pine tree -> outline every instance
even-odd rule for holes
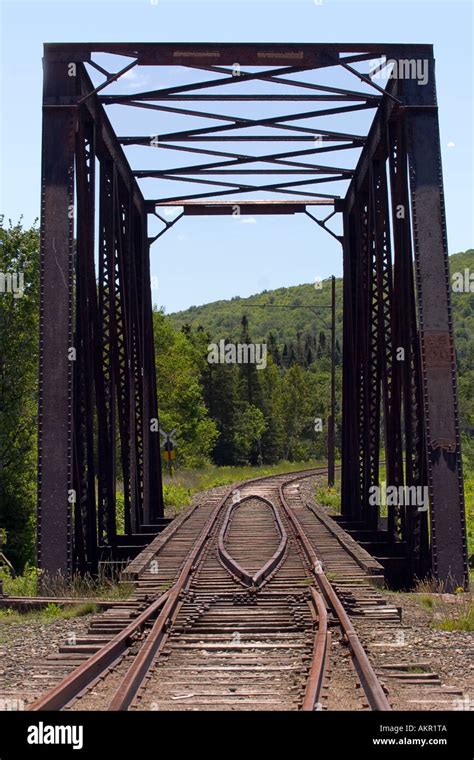
[[[299,365],[302,366],[304,365],[304,355],[302,339],[302,333],[298,330],[296,334],[296,360]]]
[[[249,404],[259,406],[260,400],[260,389],[259,372],[257,369],[256,364],[248,362],[249,363],[239,365],[242,388],[241,398]],[[252,344],[247,317],[244,315],[241,321],[241,330],[240,343],[247,345]]]
[[[293,343],[290,344],[288,359],[288,368],[292,367],[298,363],[297,360],[297,356]]]
[[[277,342],[274,333],[270,332],[267,339],[267,346],[268,352],[274,362],[277,366],[281,366],[281,357]]]
[[[326,336],[324,332],[320,330],[319,337],[319,343],[320,355],[321,357],[326,355]]]
[[[218,465],[235,465],[238,460],[238,447],[235,438],[238,417],[241,403],[240,398],[238,369],[234,364],[209,364],[203,371],[205,379],[205,392],[204,397],[209,410],[209,414],[216,425],[219,434],[212,453],[213,461]],[[231,342],[226,338],[226,344]]]
[[[262,454],[264,462],[274,463],[283,458],[284,452],[285,433],[283,421],[282,398],[282,389],[283,375],[270,357],[266,368],[262,375],[261,385],[262,389],[262,410],[264,414],[266,425],[266,429],[263,434],[262,439]]]

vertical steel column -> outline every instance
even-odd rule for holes
[[[360,507],[361,519],[374,525],[378,522],[378,505],[369,505],[369,490],[371,479],[373,458],[371,454],[371,436],[370,416],[372,401],[371,395],[372,365],[371,358],[377,344],[371,343],[372,311],[372,257],[373,241],[370,185],[360,189],[356,199],[356,260],[355,264],[356,274],[355,309],[355,362],[356,376],[355,380],[357,397],[358,467]]]
[[[131,436],[130,440],[131,462],[131,489],[132,499],[131,503],[132,533],[138,533],[143,520],[142,508],[143,500],[143,425],[142,372],[142,313],[141,260],[142,254],[141,245],[142,239],[139,219],[135,214],[130,187],[127,191],[128,203],[128,256],[127,269],[129,278],[127,282],[130,350],[129,375],[130,397],[130,426]]]
[[[145,270],[148,274],[148,281],[146,285],[146,295],[148,303],[146,308],[145,333],[145,346],[147,346],[146,354],[148,361],[148,367],[149,375],[147,384],[150,403],[150,417],[148,422],[159,419],[158,396],[156,370],[152,298],[150,278],[150,246],[148,242],[146,216],[144,226],[146,245],[145,249],[146,261],[146,266]],[[153,524],[158,519],[164,517],[164,506],[162,476],[160,441],[160,435],[159,430],[152,433],[149,439],[149,470],[150,492],[150,520]]]
[[[375,257],[376,279],[376,291],[378,330],[378,371],[377,383],[382,390],[385,454],[387,483],[391,486],[403,485],[403,464],[401,440],[399,374],[393,343],[393,297],[392,264],[389,219],[388,193],[386,171],[386,145],[384,140],[377,155],[372,162],[372,191],[374,222]],[[387,524],[389,541],[400,540],[403,534],[405,518],[403,505],[387,505]],[[380,408],[375,423],[380,430]],[[377,481],[378,479],[378,451],[373,453],[377,458]],[[380,407],[380,396],[377,401]]]
[[[131,469],[130,394],[129,374],[130,352],[130,345],[128,307],[128,258],[127,240],[128,220],[127,205],[122,202],[121,180],[114,165],[114,179],[113,183],[114,191],[115,230],[114,253],[114,313],[115,329],[114,372],[116,379],[117,402],[120,437],[120,443],[124,492],[124,530],[127,535],[132,534],[131,511]]]
[[[336,283],[335,276],[332,276],[331,287],[331,390],[330,413],[328,424],[328,486],[333,488],[335,480],[335,407],[336,403],[335,384],[335,357],[336,335]]]
[[[61,98],[76,94],[76,79],[74,70],[67,63],[50,60],[46,56],[43,60],[43,117],[42,150],[40,332],[38,435],[38,468],[37,559],[38,567],[48,574],[61,573],[66,576],[71,572],[71,519],[73,499],[72,486],[72,374],[73,364],[69,350],[72,346],[73,250],[75,113],[74,106],[68,108],[61,104]]]
[[[99,544],[114,547],[116,540],[116,409],[115,393],[116,389],[115,363],[116,340],[115,307],[115,254],[114,250],[115,230],[114,170],[113,163],[101,149],[100,162],[99,232],[98,327],[98,371],[101,377],[100,388],[97,392],[98,406],[98,454],[100,465],[98,476],[98,532]]]
[[[147,216],[141,220],[143,261],[142,270],[142,295],[143,363],[142,377],[143,413],[143,520],[145,525],[155,524],[156,520],[164,516],[164,508],[162,494],[162,484],[158,419],[158,413],[155,356],[153,330],[153,312],[150,276],[150,246],[147,233]]]
[[[381,256],[380,231],[380,218],[378,197],[377,178],[374,172],[374,162],[370,162],[368,176],[369,182],[366,265],[367,269],[365,278],[367,291],[363,330],[366,331],[366,361],[361,360],[366,367],[364,397],[365,412],[364,416],[366,428],[364,439],[365,450],[364,455],[364,490],[367,507],[367,523],[374,530],[378,529],[379,504],[369,504],[369,489],[379,483],[380,431],[381,385],[382,369],[382,356],[381,345],[384,340],[383,321],[384,306],[381,291],[380,260]]]
[[[457,385],[450,297],[450,286],[439,130],[437,109],[434,60],[429,58],[428,79],[425,85],[413,78],[404,81],[404,100],[407,110],[407,131],[413,228],[418,296],[418,309],[421,337],[421,358],[425,410],[433,574],[451,590],[457,586],[466,586],[468,580],[463,482],[457,399]]]
[[[394,290],[396,294],[393,305],[394,382],[396,386],[393,405],[395,415],[401,415],[405,442],[405,484],[409,487],[424,487],[426,483],[426,453],[424,439],[424,412],[422,398],[419,340],[417,323],[410,221],[410,206],[405,134],[403,113],[398,112],[388,124],[389,161],[394,258]],[[407,546],[407,583],[425,576],[429,568],[428,521],[426,512],[410,506],[406,512],[406,524],[403,536]],[[399,361],[396,355],[402,351],[402,357]]]
[[[356,303],[356,224],[354,211],[348,214],[344,209],[343,216],[344,237],[343,242],[343,388],[342,411],[342,460],[341,511],[345,518],[361,520],[361,507],[359,485],[358,428],[357,407],[357,376],[355,346]]]
[[[94,258],[95,210],[95,152],[94,125],[83,108],[78,111],[78,123],[76,153],[77,195],[77,231],[75,276],[76,280],[76,294],[74,347],[76,354],[74,364],[74,411],[73,418],[75,515],[74,568],[82,572],[95,572],[97,565],[97,526],[95,480],[94,434],[95,402],[94,381],[97,377],[96,341],[97,337],[97,300]]]

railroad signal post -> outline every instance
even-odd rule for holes
[[[164,456],[167,466],[170,477],[173,475],[173,471],[172,464],[175,458],[175,445],[172,437],[175,433],[177,429],[173,429],[170,433],[166,433],[160,429],[160,433],[164,438],[162,445],[164,452]]]

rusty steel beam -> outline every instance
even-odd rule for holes
[[[380,43],[200,43],[177,42],[157,43],[131,42],[114,43],[108,42],[95,42],[93,43],[46,43],[45,48],[49,57],[64,61],[89,60],[94,52],[100,52],[137,58],[140,65],[161,65],[198,66],[219,64],[233,66],[236,61],[241,65],[256,66],[288,66],[307,67],[330,66],[334,65],[334,58],[350,53],[357,54],[364,53],[366,57],[370,57],[386,55],[391,58],[414,56],[418,54],[429,56],[434,48],[428,44]],[[348,58],[344,58],[344,62],[350,62]]]
[[[83,65],[51,59],[46,54],[44,62],[43,152],[42,179],[40,377],[39,412],[38,530],[38,566],[47,574],[68,576],[73,570],[96,572],[100,558],[113,559],[116,543],[116,478],[115,445],[117,423],[120,430],[120,452],[125,490],[125,528],[128,533],[139,532],[144,520],[144,503],[146,499],[146,525],[163,515],[159,445],[144,446],[150,421],[143,416],[157,417],[156,384],[152,338],[152,315],[145,203],[140,190]],[[96,159],[100,165],[98,283],[94,259]],[[77,240],[74,246],[73,227],[77,215]]]
[[[405,467],[400,472],[400,464],[397,456],[396,482],[402,485],[423,487],[427,484],[424,411],[422,400],[421,370],[415,293],[412,242],[410,215],[407,211],[410,205],[407,167],[406,140],[403,115],[401,111],[388,124],[388,139],[394,259],[394,273],[393,284],[395,296],[393,303],[393,348],[394,352],[392,386],[392,415],[397,426],[399,414],[405,436]],[[430,568],[428,524],[427,512],[408,508],[405,515],[405,531],[403,537],[407,544],[407,581],[425,577]],[[394,433],[397,452],[401,447],[401,441],[397,439],[401,432],[398,426]],[[398,361],[395,353],[403,351],[403,361]]]
[[[354,208],[349,214],[344,208],[343,219],[344,230],[343,245],[343,386],[342,409],[342,458],[341,481],[341,512],[344,517],[356,520],[361,520],[361,498],[359,478],[357,401],[358,382],[357,378],[355,328],[356,324],[356,270],[357,248],[357,226]]]
[[[261,215],[276,214],[280,215],[285,214],[287,215],[304,212],[304,205],[298,205],[294,203],[275,203],[260,205],[254,202],[244,202],[235,201],[228,204],[213,205],[209,204],[196,205],[186,204],[184,207],[184,215],[189,216],[200,216],[204,215],[208,216],[217,215],[233,215],[237,209],[239,214]]]
[[[74,249],[73,240],[75,112],[72,108],[43,108],[42,159],[41,181],[40,324],[38,440],[37,564],[46,575],[60,572],[66,577],[71,573],[72,551],[72,507],[74,500],[72,470],[72,401],[73,357],[72,352],[73,267]],[[45,59],[43,63],[43,90],[45,98],[57,98],[62,94],[75,95],[77,80],[68,76],[66,65]]]
[[[97,298],[94,265],[95,201],[95,143],[94,126],[81,109],[78,112],[78,125],[76,137],[77,211],[77,234],[75,264],[75,325],[73,343],[75,352],[73,394],[73,462],[75,501],[75,534],[73,561],[73,569],[83,572],[94,572],[97,568],[97,524],[95,486],[94,435],[94,379],[98,380],[96,348],[97,318]]]
[[[344,101],[348,100],[361,101],[365,101],[370,98],[376,100],[378,96],[367,95],[364,93],[348,93],[346,94],[339,94],[313,95],[307,94],[301,95],[279,94],[264,94],[230,95],[226,94],[210,95],[195,94],[191,95],[184,94],[180,95],[175,95],[157,94],[147,98],[145,100],[175,102],[251,102],[255,101],[260,102],[310,101],[308,102],[327,101]],[[106,104],[115,103],[131,104],[129,100],[123,100],[121,99],[129,96],[114,96],[104,96],[100,99]],[[144,94],[138,93],[133,97],[132,105],[141,106],[140,102],[134,103],[133,101],[139,101]],[[293,81],[289,80],[285,82],[293,87]]]
[[[332,275],[331,282],[331,384],[330,407],[330,414],[328,420],[328,434],[327,438],[328,460],[328,478],[327,476],[328,487],[334,487],[335,481],[336,416],[336,378],[335,369],[336,347],[336,278]]]
[[[456,365],[453,338],[453,330],[440,140],[437,108],[434,59],[430,59],[428,81],[425,85],[408,80],[404,82],[404,102],[407,110],[406,119],[417,292],[420,330],[425,422],[425,438],[428,462],[432,564],[433,574],[450,590],[468,585],[467,551],[462,463],[458,411]]]
[[[116,540],[116,449],[115,445],[116,413],[115,403],[116,383],[114,364],[116,325],[114,302],[114,270],[115,266],[114,249],[115,234],[114,193],[114,165],[111,159],[105,157],[101,150],[99,190],[99,256],[98,289],[98,319],[97,352],[98,372],[101,378],[101,387],[98,393],[98,454],[101,464],[98,476],[98,533],[99,543],[114,547]]]
[[[453,344],[442,182],[434,75],[434,64],[431,59],[429,83],[424,86],[413,80],[388,82],[390,91],[401,103],[385,97],[374,120],[344,202],[346,222],[346,247],[357,251],[352,269],[359,272],[359,312],[351,341],[355,341],[355,363],[361,370],[357,419],[350,409],[352,376],[346,382],[344,432],[346,458],[343,462],[343,512],[355,520],[364,513],[367,485],[367,462],[370,457],[370,436],[374,434],[376,423],[367,412],[366,353],[367,319],[362,305],[366,300],[363,289],[368,273],[364,273],[364,226],[349,232],[354,209],[360,208],[361,198],[379,155],[385,161],[384,143],[388,129],[390,144],[392,224],[396,259],[395,282],[398,304],[388,308],[382,321],[385,337],[392,331],[394,346],[385,353],[386,366],[384,384],[387,473],[389,484],[430,485],[431,567],[434,575],[450,590],[467,582],[466,545],[461,460],[456,391],[456,373]],[[389,514],[389,535],[408,544],[405,577],[407,584],[427,572],[428,533],[426,513],[410,506]],[[355,469],[348,453],[349,443],[358,432],[360,459],[358,469],[361,505],[351,503],[350,488],[354,489]],[[413,215],[417,292],[413,289],[410,232],[410,199]],[[407,454],[404,473],[401,457],[401,414],[403,414]],[[392,354],[399,348],[405,349],[405,360],[398,368]],[[350,344],[345,347],[347,376],[351,374]],[[409,159],[411,200],[408,195],[406,170],[407,154]],[[345,282],[346,306],[350,306],[350,286]],[[385,225],[388,214],[386,209],[380,218]],[[376,344],[382,350],[382,340],[377,336]],[[383,239],[379,228],[375,238]],[[345,255],[347,263],[351,255],[349,249]],[[419,340],[421,344],[421,358],[418,353]],[[420,329],[418,334],[416,308]]]

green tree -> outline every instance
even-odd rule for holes
[[[34,559],[34,549],[36,490],[36,448],[37,438],[36,427],[37,405],[38,351],[39,290],[39,232],[35,226],[28,230],[23,229],[22,223],[5,227],[3,217],[0,217],[0,273],[3,277],[0,295],[0,527],[6,529],[8,537],[6,552],[18,572],[26,562]],[[16,276],[21,276],[24,287],[15,294],[12,290],[9,275],[14,276],[17,285],[22,283]]]
[[[257,460],[262,461],[262,453],[261,444],[262,436],[266,428],[266,422],[262,411],[257,407],[244,401],[241,407],[237,420],[234,436],[238,451],[240,457],[244,463],[255,458],[252,454],[257,454]]]
[[[179,460],[184,466],[194,467],[203,465],[208,462],[218,436],[216,424],[210,417],[204,401],[203,390],[200,381],[201,372],[204,364],[203,346],[206,339],[204,334],[192,338],[184,332],[174,330],[161,312],[154,311],[154,324],[155,346],[160,424],[167,433],[176,427],[176,438]]]
[[[241,397],[250,404],[259,406],[261,398],[259,375],[259,371],[254,363],[239,364],[239,371],[241,382]],[[252,339],[250,335],[248,320],[244,314],[241,321],[241,330],[240,343],[247,345],[252,344]]]
[[[264,461],[270,463],[276,462],[283,458],[285,437],[284,421],[282,411],[282,395],[283,375],[275,365],[270,356],[267,361],[267,367],[261,373],[262,404],[261,408],[264,414],[266,424],[266,428],[262,437],[262,453]]]
[[[286,373],[283,380],[281,412],[285,431],[284,458],[291,460],[304,459],[308,457],[311,449],[311,433],[314,423],[314,401],[309,374],[301,367],[295,364]]]

